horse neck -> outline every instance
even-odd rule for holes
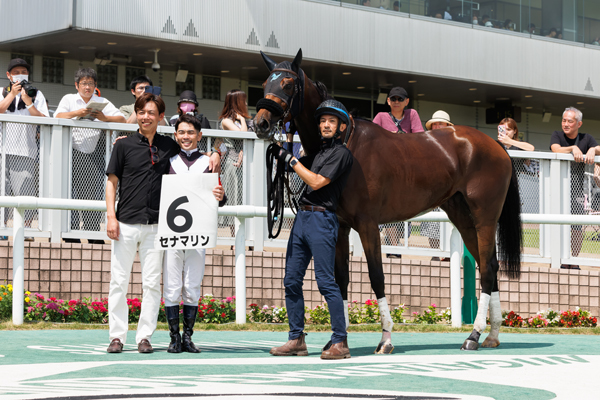
[[[305,76],[304,102],[303,111],[295,119],[296,126],[303,148],[307,154],[314,154],[319,151],[321,143],[321,139],[318,127],[315,121],[314,116],[316,109],[323,100],[320,96],[312,81]]]

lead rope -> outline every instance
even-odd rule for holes
[[[276,155],[275,144],[271,143],[267,148],[266,156],[267,182],[267,198],[268,202],[267,213],[267,222],[269,235],[269,239],[276,239],[280,233],[283,221],[284,205],[284,173],[285,167],[284,162],[276,159]],[[273,176],[273,168],[275,164],[275,176]]]

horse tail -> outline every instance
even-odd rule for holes
[[[522,238],[523,234],[522,230],[521,213],[521,203],[517,178],[513,162],[512,169],[512,175],[501,214],[498,223],[499,258],[501,261],[501,272],[505,274],[512,279],[516,279],[520,278],[521,268]]]

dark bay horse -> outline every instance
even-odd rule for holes
[[[463,126],[453,126],[422,133],[399,134],[390,132],[369,121],[355,120],[342,136],[355,158],[351,173],[337,209],[340,224],[336,252],[335,270],[336,280],[346,301],[349,281],[349,234],[351,227],[359,233],[367,259],[370,281],[379,303],[383,335],[375,353],[391,353],[393,346],[391,342],[392,321],[385,296],[379,224],[402,221],[441,206],[459,231],[468,249],[480,266],[481,292],[478,312],[472,333],[461,346],[465,350],[476,350],[479,346],[479,337],[486,327],[486,315],[490,311],[491,331],[482,344],[483,348],[499,346],[498,333],[502,320],[497,275],[500,269],[498,259],[502,260],[502,271],[512,278],[519,277],[522,236],[519,195],[515,173],[511,160],[502,146],[478,130]],[[327,96],[325,86],[310,80],[300,68],[302,54],[300,50],[292,63],[287,61],[277,64],[261,52],[270,74],[264,84],[264,98],[256,105],[259,111],[254,120],[258,138],[272,139],[276,125],[290,121],[294,123],[306,153],[311,154],[318,152],[321,140],[314,114],[317,107]],[[498,232],[499,252],[497,257],[496,246],[496,232]]]

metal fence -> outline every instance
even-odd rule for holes
[[[104,198],[105,177],[104,173],[115,137],[122,135],[129,135],[137,131],[137,125],[84,122],[61,119],[0,115],[1,190],[1,195],[90,200],[100,200]],[[600,213],[600,167],[586,169],[569,155],[541,152],[509,151],[517,171],[523,212],[533,214],[565,214],[594,215]],[[212,130],[204,130],[200,150],[217,149],[222,153],[222,182],[228,198],[227,205],[243,205],[264,206],[266,201],[265,155],[266,143],[256,139],[255,133]],[[598,225],[551,226],[528,223],[524,225],[524,261],[548,263],[558,267],[561,263],[600,266],[600,234]],[[93,211],[34,210],[25,214],[25,237],[47,237],[56,242],[65,239],[107,240],[105,232],[105,213]],[[399,222],[381,226],[382,252],[388,254],[402,254],[435,257],[449,257],[451,224],[434,222]],[[246,226],[246,245],[261,251],[264,247],[285,248],[292,221],[284,220],[280,237],[275,240],[267,240],[266,221],[262,218],[254,218]],[[231,216],[220,216],[219,221],[219,244],[235,245],[235,219]],[[0,208],[0,236],[10,236],[12,231],[12,208]],[[356,232],[351,232],[350,245],[354,255],[362,255],[362,246]],[[300,190],[303,182],[293,174],[290,183],[293,190]],[[159,127],[159,133],[170,135],[174,132],[172,127]],[[18,148],[26,148],[28,153],[16,154]],[[296,143],[295,152],[299,154],[300,146]]]

